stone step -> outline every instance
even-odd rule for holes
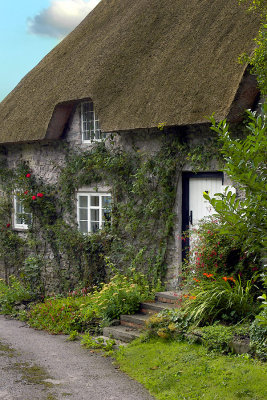
[[[176,291],[178,292],[157,292],[155,295],[156,302],[157,301],[163,303],[174,304],[178,306],[179,306],[182,300],[184,292],[180,291]]]
[[[136,329],[130,327],[119,325],[120,326],[115,326],[105,327],[103,330],[103,335],[123,342],[127,342],[127,343],[132,341],[140,336],[140,331]]]
[[[140,312],[144,314],[148,314],[152,315],[161,311],[165,309],[176,309],[180,305],[172,303],[166,303],[160,302],[156,301],[158,302],[147,302],[141,303],[140,308]]]
[[[148,314],[136,314],[132,315],[121,315],[120,318],[120,322],[122,326],[126,326],[131,327],[137,329],[141,329],[145,326],[145,322],[149,319],[150,315]]]

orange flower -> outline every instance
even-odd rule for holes
[[[189,299],[192,300],[196,299],[196,296],[190,296]]]
[[[226,283],[228,279],[227,277],[222,277],[222,278]]]
[[[235,283],[235,279],[232,277],[230,277],[227,279]]]

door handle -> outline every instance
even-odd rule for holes
[[[193,213],[191,209],[189,216],[189,222],[192,226],[193,222]]]

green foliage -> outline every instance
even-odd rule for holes
[[[6,284],[3,279],[0,279],[0,313],[7,314],[12,314],[16,313],[15,306],[22,302],[31,300],[31,294],[27,288],[14,276],[9,276],[9,284]]]
[[[29,317],[28,321],[29,325],[35,328],[39,329],[43,329],[56,334],[62,333],[67,334],[74,330],[82,331],[83,325],[80,316],[80,310],[81,304],[86,303],[86,297],[79,297],[77,298],[69,297],[67,298],[52,298],[48,299],[43,303],[39,303],[32,307],[29,313]]]
[[[143,274],[137,273],[132,268],[127,275],[116,274],[111,278],[110,282],[102,285],[100,290],[95,289],[93,293],[89,295],[90,299],[90,304],[84,306],[81,312],[83,320],[86,321],[94,315],[103,321],[107,322],[118,318],[122,314],[134,314],[139,308],[141,302],[148,299],[150,295],[150,292],[148,282]]]
[[[36,256],[30,256],[25,259],[25,260],[21,269],[21,277],[31,293],[32,298],[42,295],[44,291],[41,273],[41,270],[43,262],[40,257]]]
[[[243,250],[242,245],[238,239],[225,233],[223,227],[218,218],[213,217],[200,223],[198,229],[192,231],[190,237],[193,241],[194,245],[189,252],[188,259],[184,262],[183,267],[184,284],[195,285],[204,279],[206,282],[208,275],[211,279],[215,274],[231,276],[240,276],[244,280],[252,279],[256,272],[262,270],[261,254],[250,253]]]
[[[248,344],[249,342],[249,336],[250,324],[246,323],[234,325],[224,325],[216,323],[215,324],[206,326],[189,329],[189,336],[193,341],[197,342],[201,341],[201,344],[208,348],[208,350],[213,350],[225,353],[225,354],[233,351],[233,342],[237,340],[238,341],[245,339]]]
[[[184,309],[185,314],[187,314],[190,321],[197,325],[202,324],[209,324],[221,320],[233,323],[235,323],[245,318],[251,319],[257,312],[257,307],[253,300],[252,289],[253,285],[251,280],[242,283],[240,277],[236,280],[231,277],[218,277],[218,280],[208,278],[207,282],[202,282],[201,286],[195,288],[194,295],[188,301]]]
[[[261,18],[261,26],[258,35],[255,39],[256,45],[257,45],[252,55],[243,54],[240,58],[240,62],[249,63],[251,66],[251,72],[257,76],[258,84],[262,95],[266,96],[267,92],[267,5],[266,0],[239,0],[239,2],[248,4],[248,11],[260,14]]]
[[[93,337],[88,333],[87,333],[82,336],[81,344],[85,347],[91,349],[96,349],[103,350],[107,352],[111,352],[112,351],[115,344],[115,340],[111,339],[105,339],[102,337]]]
[[[147,343],[134,342],[116,353],[117,362],[122,370],[145,386],[153,397],[159,400],[191,400],[200,399],[211,400],[220,399],[235,400],[239,399],[246,400],[264,400],[267,396],[266,379],[267,367],[263,363],[240,356],[227,356],[208,352],[205,347],[184,342],[167,341],[158,339]]]
[[[76,330],[72,330],[71,332],[70,330],[69,336],[67,340],[71,341],[75,341],[79,339],[80,337],[80,333]]]
[[[211,199],[209,195],[205,193],[203,195],[212,205],[220,218],[221,224],[221,232],[226,234],[229,238],[233,238],[239,242],[242,246],[243,251],[250,253],[259,254],[266,245],[266,222],[267,218],[266,211],[266,194],[267,190],[266,160],[267,138],[266,133],[267,127],[266,123],[267,107],[265,103],[263,116],[257,115],[251,112],[248,113],[250,121],[246,127],[249,133],[245,139],[232,139],[229,132],[229,127],[224,120],[217,125],[212,117],[212,129],[218,133],[219,140],[222,144],[222,153],[225,159],[226,163],[224,170],[231,179],[239,185],[240,189],[244,191],[245,198],[241,199],[230,191],[226,194],[217,194],[217,196]]]
[[[211,325],[199,328],[197,331],[193,330],[193,333],[198,339],[201,338],[201,343],[210,350],[216,350],[222,352],[230,352],[230,343],[233,339],[234,333],[233,335],[233,330],[231,326],[225,326],[217,324],[213,324],[215,325]]]
[[[12,221],[11,214],[12,208],[10,194],[9,195],[10,185],[8,188],[6,195],[1,195],[0,202],[0,219],[1,223],[0,230],[0,257],[3,262],[5,266],[6,274],[6,278],[15,270],[19,268],[24,259],[25,255],[25,240],[17,235],[12,229],[11,223]]]
[[[263,320],[266,324],[267,318],[267,313],[266,309],[259,314],[252,324],[251,327],[250,331],[251,345],[252,350],[258,358],[264,361],[267,361],[267,327],[266,325],[261,323]]]
[[[170,310],[166,309],[150,317],[146,324],[146,333],[145,338],[160,337],[164,339],[176,339],[183,336],[187,326],[186,320],[183,313],[178,310]]]
[[[145,154],[138,151],[123,151],[112,138],[106,143],[98,143],[89,151],[77,153],[65,149],[66,163],[61,172],[58,184],[54,185],[44,184],[40,178],[34,175],[25,161],[12,170],[6,168],[1,181],[3,189],[9,197],[8,204],[10,217],[12,206],[12,191],[16,191],[17,195],[23,202],[25,213],[31,214],[31,221],[23,243],[17,233],[3,227],[3,232],[0,236],[0,250],[6,257],[6,265],[11,261],[12,252],[8,250],[16,244],[18,248],[17,252],[21,252],[20,262],[16,267],[16,274],[20,272],[26,245],[33,257],[45,252],[48,247],[53,255],[49,262],[54,272],[54,278],[57,282],[56,290],[61,293],[71,290],[79,284],[91,287],[105,280],[110,272],[105,260],[107,256],[120,270],[125,272],[132,267],[147,274],[151,288],[164,277],[166,266],[165,262],[167,245],[167,240],[172,231],[173,223],[173,206],[175,198],[175,178],[185,161],[187,146],[181,144],[178,137],[162,137],[162,145],[157,154]],[[107,225],[100,231],[95,234],[83,235],[78,230],[75,216],[76,190],[85,185],[95,186],[96,190],[100,182],[112,188],[113,207],[112,212],[112,225]],[[7,184],[6,175],[11,176]],[[43,263],[43,269],[47,268]]]
[[[178,139],[164,141],[157,154],[151,155],[138,152],[123,151],[120,147],[109,142],[108,146],[102,143],[87,152],[80,154],[69,154],[67,164],[62,172],[60,180],[61,192],[66,199],[65,206],[68,211],[72,211],[74,202],[73,195],[76,189],[85,185],[95,185],[97,190],[98,183],[103,182],[112,188],[112,196],[113,202],[111,226],[106,226],[102,235],[108,234],[110,241],[110,246],[105,253],[122,272],[129,267],[134,267],[148,275],[152,286],[156,283],[158,278],[163,278],[165,271],[165,260],[167,239],[172,230],[173,222],[173,207],[175,196],[175,176],[185,161],[186,153],[186,146],[182,145]]]
[[[69,293],[69,297],[58,297],[46,299],[44,303],[40,303],[33,306],[29,313],[29,324],[33,327],[39,329],[44,329],[57,334],[62,333],[68,334],[72,331],[82,332],[87,331],[94,333],[98,332],[100,325],[106,324],[110,321],[117,318],[122,314],[134,314],[138,309],[141,302],[149,297],[149,286],[144,276],[131,270],[131,274],[127,276],[116,274],[109,283],[102,284],[100,289],[95,288],[93,292],[88,292],[86,288],[74,291]]]

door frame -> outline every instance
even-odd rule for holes
[[[189,227],[189,182],[190,178],[222,178],[222,186],[224,183],[224,176],[223,172],[217,171],[212,172],[200,172],[196,173],[192,172],[183,172],[182,175],[182,232],[188,231]],[[186,258],[189,248],[189,238],[185,238],[187,239],[182,241],[182,261]]]

